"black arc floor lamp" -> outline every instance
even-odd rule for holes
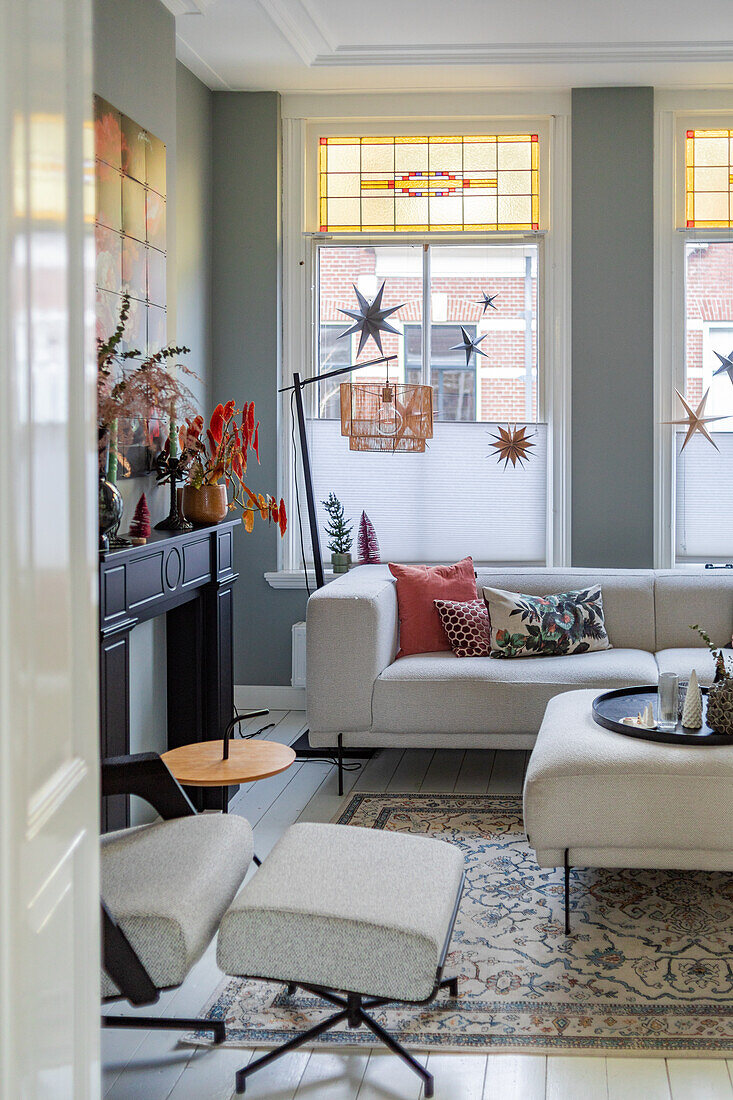
[[[426,438],[432,437],[432,387],[390,382],[388,368],[386,381],[345,385],[341,386],[341,434],[350,436],[350,449],[388,452],[403,451],[424,452]],[[280,388],[280,392],[293,391],[300,443],[316,584],[317,589],[323,588],[325,582],[303,400],[303,389],[308,385],[351,373],[362,368],[386,364],[397,359],[397,355],[389,355],[304,378],[296,371],[293,375],[293,385]],[[364,758],[371,755],[373,750],[344,748],[341,733],[337,738],[338,793],[343,794],[344,757]],[[298,758],[322,758],[325,750],[310,747],[307,731],[293,745]]]
[[[397,382],[389,379],[389,366],[385,380],[342,384],[340,388],[341,434],[349,437],[350,450],[390,453],[401,452],[424,452],[426,439],[433,436],[432,386]],[[294,371],[294,385],[281,388],[280,392],[293,391],[299,432],[317,589],[325,584],[306,429],[302,392],[306,385],[349,374],[366,367],[388,364],[397,359],[396,354],[344,367],[306,378]]]

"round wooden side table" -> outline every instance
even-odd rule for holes
[[[255,739],[237,740],[229,741],[229,758],[223,759],[224,744],[223,740],[208,740],[177,747],[162,754],[162,759],[178,782],[184,786],[199,787],[222,787],[222,811],[228,812],[228,787],[261,779],[280,773],[292,765],[297,755],[291,747],[272,741]]]

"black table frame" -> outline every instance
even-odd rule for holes
[[[130,748],[130,636],[134,626],[163,614],[167,615],[167,749],[208,739],[221,739],[233,714],[234,681],[233,662],[233,588],[238,576],[233,567],[234,530],[241,521],[234,519],[184,532],[155,532],[145,545],[101,552],[99,565],[100,643],[99,657],[101,758],[128,755]],[[129,798],[123,794],[102,799],[102,832],[129,825]],[[188,789],[193,803],[199,809],[221,807],[221,793],[215,789]]]

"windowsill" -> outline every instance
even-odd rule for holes
[[[288,570],[265,572],[263,576],[272,589],[283,590],[306,590],[304,570]],[[312,592],[316,587],[315,572],[308,570],[308,582]],[[336,578],[331,569],[324,569],[324,579],[327,584]]]

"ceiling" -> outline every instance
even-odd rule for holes
[[[302,91],[365,91],[566,88],[576,86],[631,85],[733,87],[733,5],[730,0],[706,0],[701,4],[677,0],[451,0],[163,0],[176,17],[178,58],[212,89]]]

